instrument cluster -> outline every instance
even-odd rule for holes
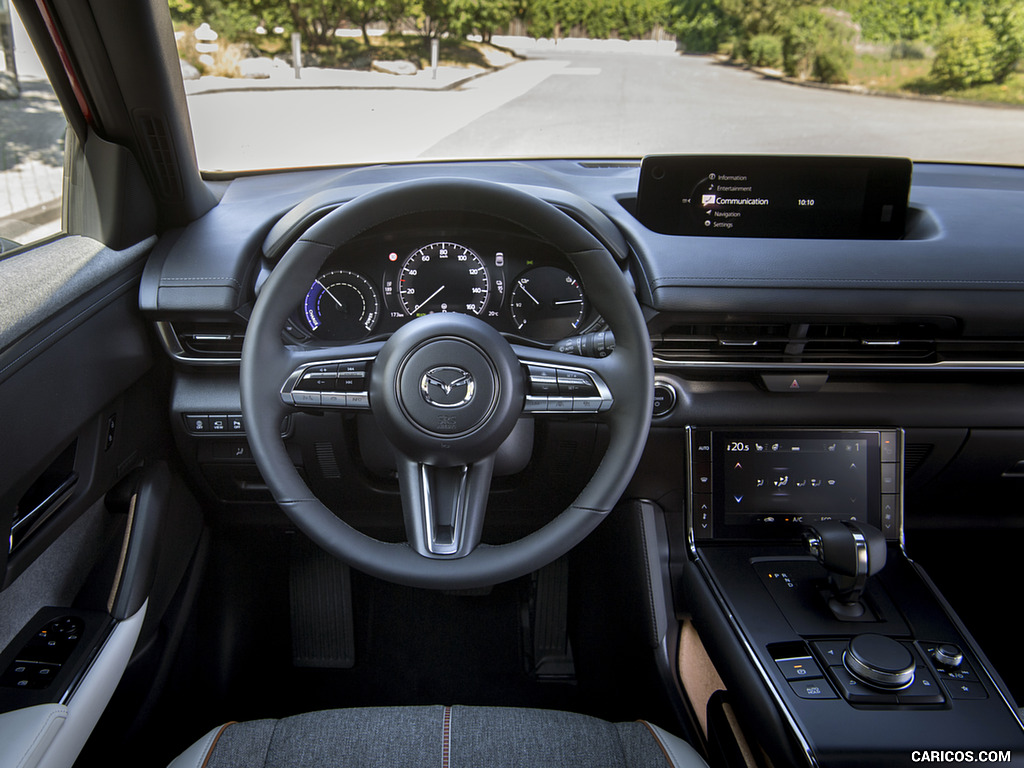
[[[388,335],[412,318],[437,312],[455,312],[477,316],[508,336],[546,344],[587,331],[599,320],[570,261],[555,248],[526,234],[485,227],[450,230],[424,226],[370,234],[346,244],[329,257],[309,289],[292,323],[292,331],[309,339],[333,343],[359,341]]]

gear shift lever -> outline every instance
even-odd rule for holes
[[[829,606],[838,619],[858,619],[864,615],[865,607],[861,599],[869,577],[881,571],[886,561],[886,541],[881,531],[867,524],[856,522],[823,521],[807,526],[802,537],[807,549],[829,573],[829,584],[832,594]]]

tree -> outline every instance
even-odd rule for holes
[[[343,19],[360,28],[364,44],[369,47],[371,43],[368,32],[369,25],[375,22],[387,22],[389,27],[394,26],[398,19],[406,15],[409,5],[403,0],[343,0],[342,5]]]
[[[984,23],[993,33],[995,45],[992,64],[994,81],[1000,83],[1013,73],[1017,64],[1024,55],[1024,5],[1018,0],[990,0],[983,6],[982,15]]]

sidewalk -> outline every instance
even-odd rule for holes
[[[477,77],[495,70],[478,67],[450,67],[438,67],[436,80],[431,69],[421,70],[412,75],[398,75],[375,71],[328,69],[305,67],[301,69],[301,77],[297,80],[292,67],[282,67],[274,69],[269,77],[259,78],[231,78],[206,76],[184,82],[187,96],[238,91],[312,90],[325,89],[344,90],[349,89],[406,90],[437,91],[449,90]]]

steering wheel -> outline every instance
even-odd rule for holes
[[[249,321],[241,358],[240,385],[242,410],[254,459],[275,500],[296,526],[330,554],[371,575],[410,586],[444,589],[480,587],[516,578],[553,561],[577,544],[600,523],[622,494],[640,458],[649,428],[653,393],[653,367],[646,324],[624,275],[607,249],[580,224],[548,203],[510,186],[476,180],[446,179],[403,183],[373,191],[339,207],[314,224],[289,248],[264,284]],[[386,341],[309,349],[285,344],[281,330],[331,253],[363,232],[408,214],[453,211],[498,217],[526,229],[569,256],[593,304],[614,334],[615,348],[606,358],[590,358],[512,344],[475,316],[447,313],[413,318]],[[346,524],[315,497],[289,458],[280,431],[284,416],[306,407],[368,409],[395,450],[407,543],[390,543],[371,538]],[[495,453],[523,414],[586,413],[607,423],[611,439],[598,469],[573,503],[543,527],[512,543],[492,546],[480,543]],[[347,378],[349,394],[322,394],[313,383],[320,374]]]

